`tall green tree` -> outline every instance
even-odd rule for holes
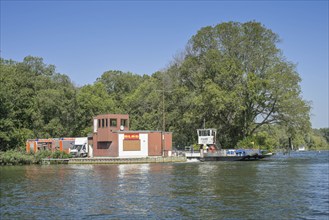
[[[185,59],[179,65],[174,67],[178,73],[177,79],[179,87],[188,89],[189,94],[194,94],[189,101],[193,108],[189,108],[185,114],[195,118],[193,122],[200,126],[204,118],[209,122],[208,126],[219,128],[220,140],[225,147],[233,147],[239,141],[253,134],[262,126],[272,124],[280,124],[286,126],[291,136],[302,130],[307,131],[310,127],[309,112],[311,107],[301,96],[301,90],[299,84],[301,80],[292,63],[288,62],[277,47],[279,40],[278,35],[256,22],[239,23],[235,22],[229,22],[210,27],[205,27],[198,31],[190,40],[187,47]]]
[[[0,144],[1,150],[22,146],[26,138],[72,136],[88,135],[92,127],[92,117],[98,114],[113,113],[129,113],[131,120],[131,129],[168,130],[173,132],[173,140],[176,147],[196,143],[196,129],[201,128],[205,119],[207,127],[218,128],[218,140],[222,147],[233,147],[240,143],[247,143],[254,140],[270,149],[270,145],[286,145],[288,137],[300,144],[308,143],[313,148],[318,143],[326,143],[324,138],[312,133],[304,140],[306,135],[310,130],[310,104],[302,99],[300,85],[301,79],[296,70],[296,66],[287,60],[277,45],[280,41],[278,35],[257,22],[228,22],[202,28],[190,39],[182,56],[174,61],[165,71],[155,73],[150,76],[144,76],[118,71],[106,71],[94,84],[76,88],[68,76],[56,72],[55,66],[43,63],[43,58],[28,56],[21,62],[1,59],[0,84]],[[320,130],[327,137],[327,130]]]
[[[102,82],[105,87],[107,92],[113,99],[116,103],[116,106],[120,106],[122,112],[126,112],[127,107],[124,102],[125,97],[130,94],[134,92],[143,81],[149,77],[147,76],[142,76],[128,72],[126,72],[110,70],[103,73],[96,81],[97,82]]]
[[[120,106],[115,105],[115,101],[107,91],[105,85],[101,82],[96,82],[92,85],[86,85],[78,89],[76,98],[77,106],[74,110],[76,113],[77,120],[75,126],[75,135],[82,136],[86,136],[87,134],[92,132],[92,118],[99,114],[116,113],[120,113]]]
[[[42,58],[29,56],[21,62],[15,62],[1,59],[0,83],[0,97],[1,101],[0,106],[1,115],[0,122],[0,142],[1,150],[4,150],[23,146],[27,138],[39,138],[69,136],[72,135],[72,128],[75,123],[75,112],[73,111],[75,104],[75,87],[67,76],[55,72],[55,66],[44,64]]]
[[[131,129],[146,130],[162,130],[162,95],[161,97],[162,91],[158,89],[162,87],[160,87],[160,83],[155,77],[151,77],[140,84],[136,90],[127,96],[125,97],[124,101],[128,115],[130,113]]]

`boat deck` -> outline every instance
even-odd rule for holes
[[[186,152],[185,155],[188,161],[189,160],[194,160],[196,159],[200,161],[247,161],[258,160],[266,158],[271,156],[273,155],[264,155],[253,152],[251,154],[245,155],[229,155],[224,151],[219,151],[221,152],[208,153],[204,153],[204,154],[203,158],[200,153],[201,152]]]

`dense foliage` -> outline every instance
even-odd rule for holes
[[[29,56],[21,62],[1,59],[0,86],[0,151],[24,147],[25,140],[29,138],[44,138],[51,137],[84,136],[92,131],[92,117],[98,114],[111,113],[130,113],[131,129],[160,130],[165,129],[173,132],[174,147],[189,145],[196,142],[196,129],[201,127],[206,120],[206,127],[218,128],[218,142],[223,148],[246,146],[254,147],[259,146],[268,149],[275,147],[287,147],[288,138],[292,138],[296,146],[305,145],[311,148],[327,148],[329,139],[328,129],[310,130],[310,104],[302,98],[299,84],[301,80],[293,64],[287,61],[277,47],[279,40],[277,35],[257,22],[239,23],[229,22],[210,27],[201,28],[190,40],[184,52],[166,70],[146,76],[118,71],[106,71],[93,84],[77,87],[73,84],[68,76],[56,72],[55,66],[44,64],[42,58]]]
[[[0,152],[0,165],[19,165],[36,164],[40,164],[42,163],[42,159],[46,158],[50,158],[59,159],[57,158],[64,159],[69,158],[72,156],[71,155],[64,152],[57,151],[53,152],[47,151],[38,151],[37,153],[33,154],[34,153],[29,153],[29,154],[24,151],[18,150],[8,150],[4,152]]]

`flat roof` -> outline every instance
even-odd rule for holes
[[[102,114],[98,115],[92,117],[95,119],[97,118],[97,119],[101,117],[101,118],[108,117],[118,118],[119,117],[124,117],[128,119],[129,118],[129,114]]]
[[[150,130],[126,130],[120,131],[122,130],[116,130],[118,131],[113,131],[111,132],[120,133],[162,133],[162,131]],[[165,131],[164,133],[173,133],[171,132]]]

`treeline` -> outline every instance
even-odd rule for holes
[[[301,80],[292,63],[288,62],[277,47],[279,40],[277,35],[257,22],[238,23],[230,22],[202,28],[188,42],[185,51],[178,55],[166,70],[143,76],[119,71],[106,71],[93,84],[80,87],[75,86],[67,75],[57,73],[55,67],[44,63],[42,58],[29,56],[21,62],[1,59],[0,88],[0,143],[1,151],[23,147],[26,139],[31,138],[65,137],[70,136],[85,136],[92,131],[92,117],[98,114],[113,113],[130,113],[130,129],[159,130],[173,131],[174,147],[183,147],[197,142],[196,129],[202,127],[205,120],[206,127],[218,128],[218,143],[224,148],[260,146],[267,149],[275,147],[287,147],[288,138],[292,138],[295,146],[304,145],[310,148],[328,148],[328,129],[312,130],[310,124],[310,104],[302,98],[299,84]]]

